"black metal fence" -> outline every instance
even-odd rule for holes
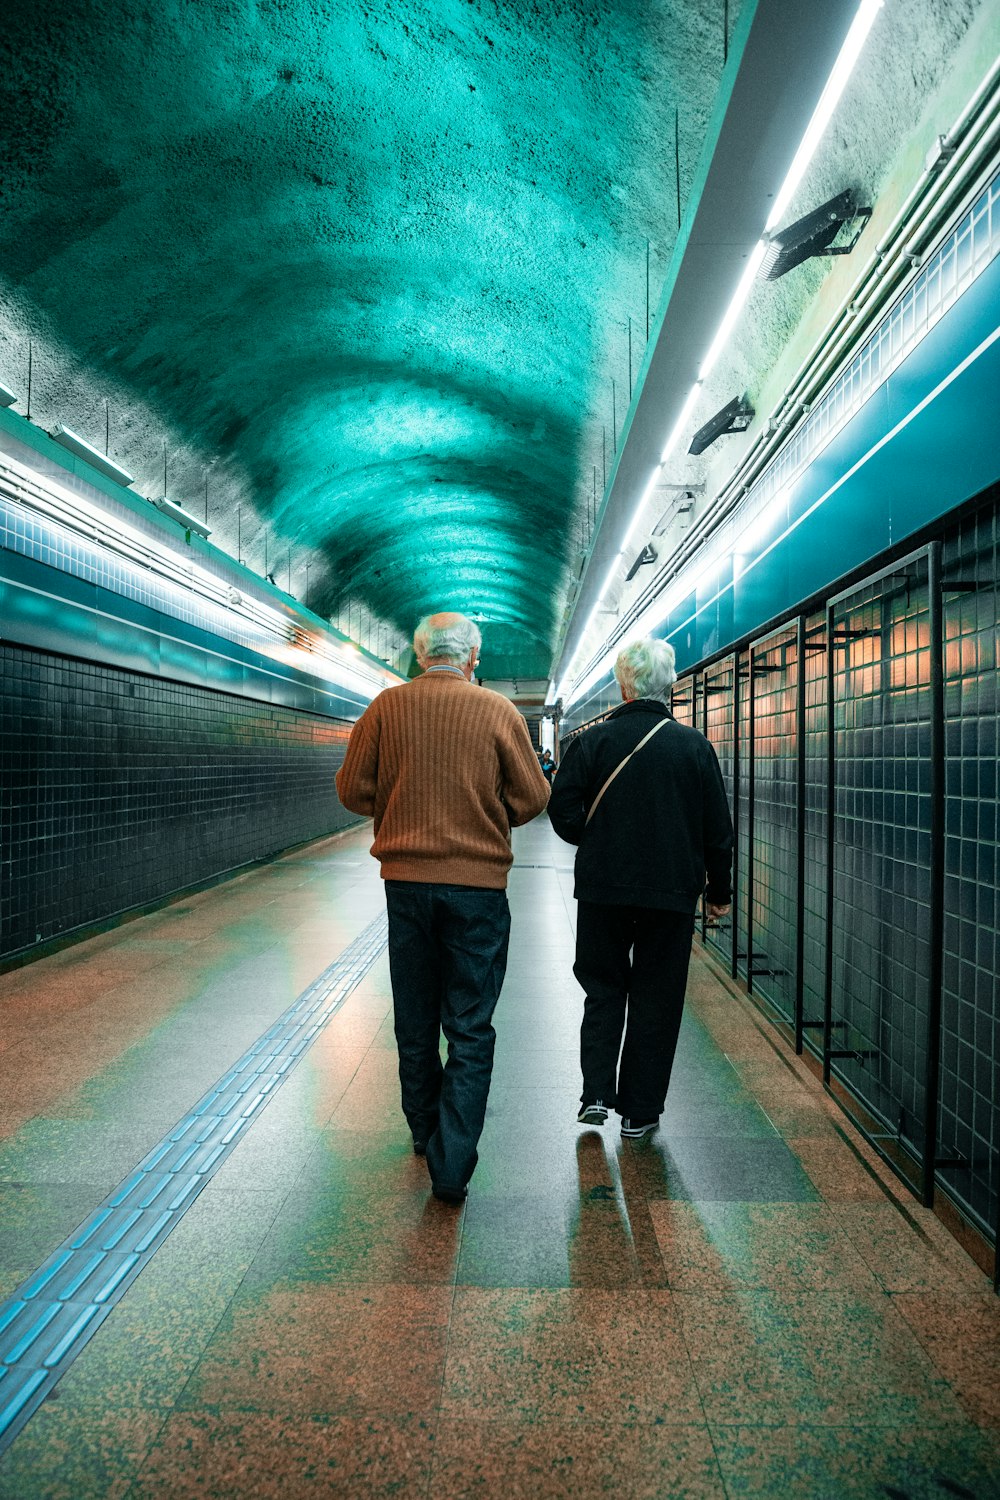
[[[679,680],[680,717],[704,730],[716,749],[729,790],[737,833],[733,918],[705,928],[705,935],[754,997],[787,1029],[798,1051],[811,1050],[857,1121],[929,1205],[942,1190],[989,1240],[997,1240],[1000,1052],[997,749],[998,522],[995,508],[829,600],[824,607]]]
[[[997,686],[1000,507],[996,502],[952,524],[942,535],[753,641],[682,676],[675,689],[675,716],[705,732],[717,751],[731,801],[737,835],[733,916],[702,927],[704,937],[798,1050],[814,1055],[826,1081],[856,1122],[927,1205],[949,1200],[984,1238],[996,1245],[1000,1210],[1000,1042],[997,745],[1000,704]]]

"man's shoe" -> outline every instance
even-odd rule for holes
[[[648,1119],[638,1119],[630,1117],[623,1117],[621,1129],[622,1138],[635,1139],[641,1138],[656,1130],[659,1125],[659,1116]]]
[[[427,1148],[427,1140],[417,1136],[413,1136],[413,1154],[419,1157],[425,1157]]]
[[[599,1126],[603,1125],[608,1117],[609,1109],[600,1099],[590,1103],[586,1103],[582,1105],[577,1117],[578,1123]]]
[[[451,1187],[432,1183],[432,1193],[435,1199],[448,1204],[459,1205],[467,1199],[467,1187]]]

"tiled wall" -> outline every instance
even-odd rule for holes
[[[986,1218],[996,1213],[1000,1140],[1000,844],[997,757],[1000,746],[1000,695],[998,691],[998,580],[1000,576],[1000,506],[983,511],[957,528],[944,542],[944,596],[945,836],[943,1005],[939,1134],[946,1150],[964,1158],[968,1166],[945,1168],[952,1189]]]
[[[355,821],[339,804],[334,783],[351,727],[345,723],[203,689],[7,645],[0,645],[0,839],[0,958]]]
[[[752,677],[747,666],[745,679],[746,708],[745,723],[749,725],[752,690],[754,752],[751,759],[748,742],[745,762],[748,773],[752,765],[754,829],[752,859],[745,862],[753,874],[752,893],[748,893],[742,907],[752,909],[753,987],[765,990],[781,1013],[791,1018],[794,1006],[794,972],[796,821],[796,760],[789,739],[794,739],[797,678],[796,633],[785,629],[754,649]]]

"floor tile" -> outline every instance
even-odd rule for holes
[[[886,1189],[875,1170],[839,1136],[831,1139],[810,1135],[786,1137],[787,1146],[794,1152],[804,1171],[820,1195],[829,1203],[866,1202],[882,1203],[886,1201]]]
[[[566,1202],[554,1203],[551,1197],[488,1197],[481,1191],[475,1179],[465,1211],[460,1254],[456,1279],[459,1284],[482,1287],[569,1287],[571,1278],[567,1223],[572,1208]]]
[[[204,1500],[205,1496],[252,1497],[256,1500],[322,1500],[424,1495],[429,1478],[432,1433],[430,1425],[420,1418],[299,1417],[258,1412],[217,1414],[184,1412],[171,1415],[155,1443],[130,1494],[130,1500]]]
[[[1000,1299],[990,1290],[963,1295],[948,1287],[898,1296],[893,1301],[937,1368],[951,1384],[965,1411],[980,1425],[1000,1430]]]
[[[460,1229],[458,1215],[432,1198],[425,1166],[410,1153],[412,1176],[409,1191],[385,1192],[376,1185],[366,1189],[356,1184],[348,1188],[298,1185],[288,1196],[247,1273],[244,1289],[307,1284],[386,1283],[448,1285],[455,1280],[459,1257]]]
[[[936,1370],[888,1295],[829,1287],[820,1293],[749,1287],[741,1292],[675,1293],[677,1307],[708,1421],[730,1424],[787,1424],[950,1427],[967,1420],[948,1384]]]
[[[108,1403],[124,1407],[168,1408],[176,1402],[242,1282],[258,1244],[277,1208],[265,1195],[226,1194],[226,1203],[206,1204],[207,1192],[181,1221],[63,1377],[58,1388],[63,1405],[94,1411]]]
[[[906,1292],[937,1289],[945,1285],[950,1289],[985,1293],[989,1288],[988,1279],[945,1228],[929,1211],[914,1203],[906,1207],[905,1216],[894,1203],[885,1200],[879,1203],[843,1203],[834,1205],[832,1211],[842,1231],[889,1292]]]
[[[703,1413],[670,1293],[656,1290],[489,1290],[458,1287],[450,1328],[442,1410],[445,1417],[534,1422],[582,1419],[600,1423],[703,1422]]]
[[[677,1290],[701,1292],[749,1287],[813,1288],[820,1292],[831,1286],[854,1285],[873,1295],[880,1290],[868,1265],[844,1234],[832,1209],[821,1203],[741,1203],[655,1201],[648,1204],[670,1285]]]
[[[725,1201],[801,1202],[818,1199],[819,1195],[794,1154],[780,1138],[751,1139],[736,1137],[670,1135],[662,1128],[655,1136],[621,1143],[622,1153],[631,1152],[633,1167],[650,1198],[691,1199]]]
[[[730,1500],[774,1500],[778,1496],[794,1500],[953,1500],[986,1500],[1000,1493],[1000,1447],[978,1434],[926,1433],[917,1428],[885,1428],[873,1429],[786,1427],[711,1427],[714,1446]]]
[[[724,1500],[725,1491],[706,1426],[595,1425],[549,1421],[518,1425],[446,1419],[440,1421],[435,1446],[430,1490],[436,1500],[492,1500],[500,1495],[509,1500],[587,1500],[613,1495],[622,1500]]]
[[[110,1407],[83,1412],[66,1407],[58,1397],[48,1400],[0,1459],[0,1500],[125,1500],[133,1479],[167,1416],[150,1408],[124,1409]]]
[[[253,1289],[226,1314],[182,1396],[180,1406],[188,1411],[208,1407],[304,1414],[375,1416],[430,1415],[439,1403],[452,1288],[399,1285],[345,1286],[324,1283],[263,1291]]]
[[[0,1301],[44,1261],[92,1210],[95,1203],[94,1189],[87,1184],[3,1183],[0,1187]]]

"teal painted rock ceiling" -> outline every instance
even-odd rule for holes
[[[370,5],[300,0],[30,5],[8,5],[1,41],[4,127],[0,265],[4,291],[66,369],[112,379],[135,405],[112,450],[140,477],[139,450],[156,451],[160,422],[204,458],[242,476],[244,500],[271,534],[273,556],[290,547],[318,558],[312,604],[328,615],[353,599],[405,634],[426,610],[458,608],[483,617],[488,676],[547,674],[605,431],[611,456],[611,379],[616,379],[619,430],[627,402],[627,318],[633,318],[633,367],[637,371],[645,338],[646,242],[651,241],[653,307],[676,230],[674,111],[679,110],[682,195],[693,170],[722,67],[724,0],[648,0],[502,5],[456,0]],[[214,539],[235,552],[235,516],[216,517]]]

